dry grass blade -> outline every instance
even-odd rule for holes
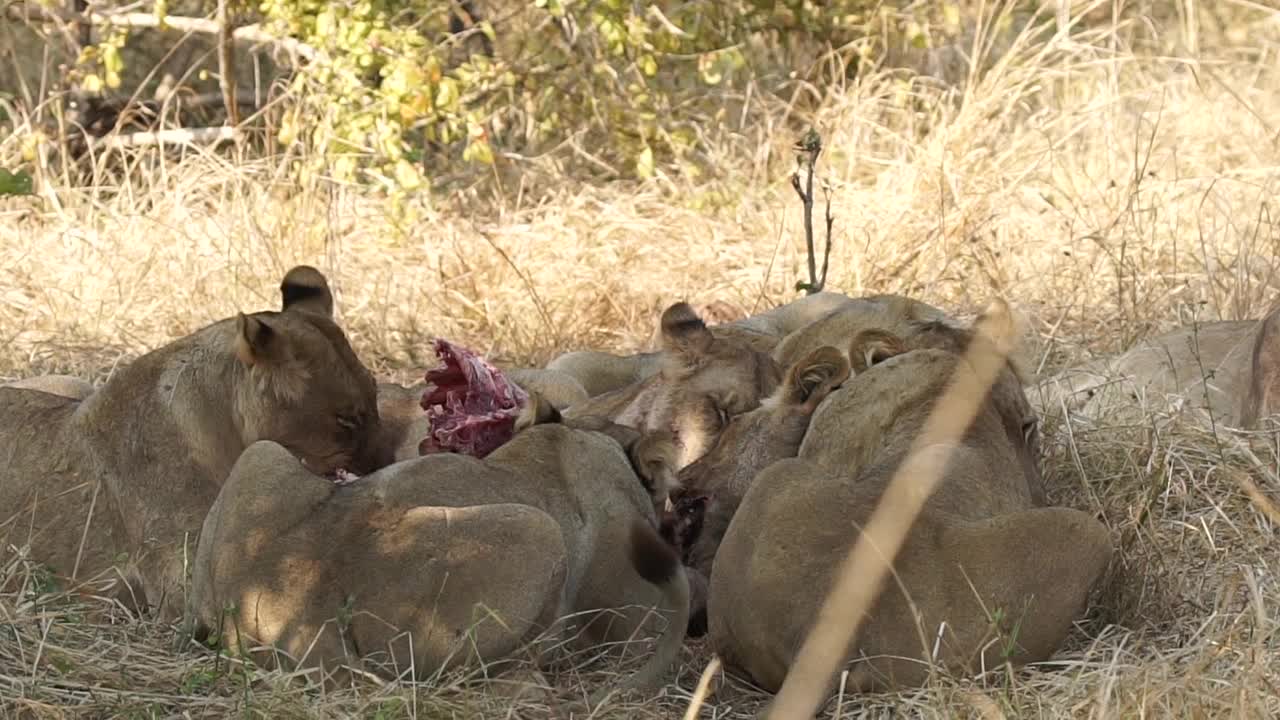
[[[1255,507],[1273,523],[1280,527],[1280,511],[1275,502],[1264,494],[1248,474],[1234,469],[1229,470]]]
[[[976,415],[1011,352],[1014,336],[1013,321],[1006,303],[997,300],[977,325],[975,337],[947,388],[931,412],[905,461],[897,468],[880,501],[838,573],[833,587],[828,595],[779,692],[769,718],[780,720],[811,718],[817,710],[863,620],[869,612],[897,554],[921,509],[942,477],[952,448],[957,444]]]
[[[828,289],[851,294],[907,294],[964,316],[982,306],[990,273],[1027,316],[1044,374],[1188,322],[1258,318],[1276,299],[1280,278],[1280,225],[1273,217],[1280,180],[1274,118],[1280,117],[1280,13],[1268,2],[1143,3],[1140,12],[1111,21],[1112,2],[1060,3],[1063,24],[1019,30],[1021,3],[1010,13],[1010,33],[983,30],[915,53],[919,72],[871,69],[806,76],[826,93],[820,98],[752,76],[744,89],[726,80],[708,91],[726,99],[726,121],[694,128],[714,175],[617,185],[576,182],[563,155],[520,159],[501,153],[492,170],[515,195],[488,199],[483,188],[420,210],[412,221],[391,214],[378,192],[295,175],[295,167],[325,164],[298,146],[255,157],[231,142],[92,148],[85,178],[33,140],[49,135],[52,106],[41,93],[59,77],[56,34],[11,48],[24,23],[0,21],[0,86],[0,109],[0,168],[30,170],[37,196],[0,198],[0,379],[64,372],[99,382],[137,355],[232,313],[276,307],[279,277],[292,263],[311,263],[330,275],[343,326],[358,354],[386,381],[415,382],[435,360],[429,342],[440,335],[512,364],[542,364],[560,351],[589,348],[625,353],[652,347],[657,315],[677,297],[701,306],[719,300],[759,310],[793,299],[809,268],[791,173],[791,142],[808,125],[823,131],[822,179],[830,183],[835,228]],[[1090,512],[1112,528],[1117,560],[1076,632],[1050,663],[974,681],[942,674],[918,691],[842,698],[841,717],[957,718],[988,697],[1010,718],[1280,717],[1275,610],[1280,604],[1279,434],[1274,427],[1246,438],[1257,458],[1169,414],[1150,410],[1137,419],[1068,424],[1060,440],[1046,442],[1042,466],[1050,502]],[[172,628],[124,613],[110,598],[57,593],[17,548],[0,545],[0,717],[210,717],[565,718],[563,704],[505,699],[482,671],[319,693],[286,674],[217,659],[196,647],[174,653]],[[754,720],[767,698],[722,671],[700,713],[716,720]],[[641,704],[615,700],[591,712],[599,720],[669,720],[688,711],[689,694],[681,690]],[[154,13],[98,13],[95,23],[171,39],[191,31],[210,43],[217,23],[169,16],[174,33],[157,31]],[[284,63],[316,56],[312,49],[282,47],[254,25],[232,33],[242,51],[262,42]],[[676,684],[692,690],[713,655],[706,642],[691,640]],[[584,697],[616,676],[574,672],[550,682],[571,696]],[[1196,55],[1168,14],[1200,14]]]
[[[684,715],[684,720],[696,720],[709,695],[711,683],[715,675],[721,668],[721,662],[719,658],[714,656],[703,671],[693,696]]]

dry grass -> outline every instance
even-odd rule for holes
[[[236,311],[272,307],[279,275],[296,261],[317,264],[334,280],[343,321],[361,355],[391,378],[407,379],[428,364],[430,336],[445,335],[511,362],[538,362],[577,346],[632,350],[648,345],[659,310],[673,299],[730,301],[749,309],[788,299],[804,262],[797,204],[787,183],[790,98],[757,98],[749,113],[709,132],[724,176],[697,185],[673,178],[629,188],[564,186],[550,192],[523,195],[508,174],[502,193],[459,192],[406,226],[388,217],[381,202],[354,189],[287,183],[277,162],[191,152],[181,159],[138,153],[125,180],[105,172],[93,186],[69,187],[45,176],[57,197],[0,200],[0,378],[67,371],[101,381],[115,364]],[[1198,52],[1148,53],[1125,45],[1123,28],[1017,41],[981,81],[958,89],[886,72],[840,87],[811,114],[830,148],[820,168],[832,184],[837,236],[831,260],[831,285],[848,293],[904,292],[969,316],[995,294],[1009,299],[1029,320],[1034,367],[1047,370],[1190,320],[1255,317],[1279,298],[1280,227],[1273,217],[1280,173],[1280,10],[1243,12],[1241,33],[1195,38]],[[1140,426],[1058,428],[1044,460],[1053,500],[1094,512],[1111,528],[1120,552],[1091,611],[1055,661],[1035,670],[963,681],[943,678],[916,693],[834,700],[827,708],[839,717],[1221,717],[1280,715],[1280,565],[1276,525],[1250,500],[1244,477],[1271,499],[1280,498],[1280,434],[1228,437],[1153,412]],[[41,585],[8,549],[0,551],[0,573],[30,580],[29,592],[0,596],[0,715],[192,716],[544,717],[564,709],[542,698],[510,700],[465,677],[325,693],[194,650],[172,651],[173,633],[96,600],[37,593]],[[703,645],[691,641],[677,686],[654,704],[611,706],[596,717],[679,717],[710,657]],[[717,675],[701,718],[749,717],[763,698]],[[12,165],[19,152],[22,128],[0,139],[0,166]],[[600,678],[566,673],[555,678],[561,689],[589,687]]]

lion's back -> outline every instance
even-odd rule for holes
[[[0,456],[5,461],[0,464],[0,543],[19,547],[30,545],[32,558],[60,574],[69,574],[79,566],[78,578],[95,571],[114,554],[107,547],[80,547],[88,514],[92,506],[95,524],[110,516],[110,504],[104,496],[94,503],[96,475],[84,460],[82,446],[72,434],[70,421],[81,401],[70,397],[35,390],[6,387],[0,390]]]

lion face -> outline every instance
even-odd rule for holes
[[[680,486],[696,493],[727,492],[740,498],[757,472],[778,459],[795,456],[813,413],[824,398],[850,376],[849,362],[836,348],[825,346],[810,353],[787,369],[786,376],[775,392],[757,408],[731,418],[707,452],[680,472]]]
[[[824,345],[788,368],[785,379],[773,394],[757,408],[730,419],[707,453],[679,471],[671,509],[663,521],[672,526],[667,533],[677,540],[687,560],[704,572],[710,572],[710,563],[725,528],[758,472],[777,460],[795,456],[805,435],[810,418],[820,403],[851,374],[849,363],[840,350]],[[711,531],[703,537],[701,528],[705,522]]]
[[[352,350],[342,330],[326,315],[301,309],[287,309],[282,312],[264,312],[238,318],[234,348],[249,382],[242,383],[237,404],[246,445],[259,440],[271,440],[287,448],[312,471],[326,476],[344,470],[365,474],[393,462],[393,448],[383,441],[375,380]]]
[[[758,351],[739,339],[714,335],[686,303],[676,303],[664,313],[661,326],[664,353],[652,409],[643,425],[646,430],[663,430],[671,432],[677,445],[680,467],[689,464],[708,451],[732,418],[757,408],[779,385],[782,374],[776,362],[766,353]]]

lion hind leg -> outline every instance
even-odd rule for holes
[[[978,607],[981,614],[966,613],[964,617],[940,618],[922,628],[935,645],[929,651],[950,665],[963,658],[973,671],[992,668],[1007,661],[1017,665],[1045,660],[1056,651],[1077,619],[1083,614],[1089,593],[1109,564],[1113,549],[1108,529],[1090,515],[1070,508],[1052,507],[1025,510],[953,527],[943,533],[944,560],[943,575],[951,608]],[[955,625],[941,631],[936,626],[949,618]]]

